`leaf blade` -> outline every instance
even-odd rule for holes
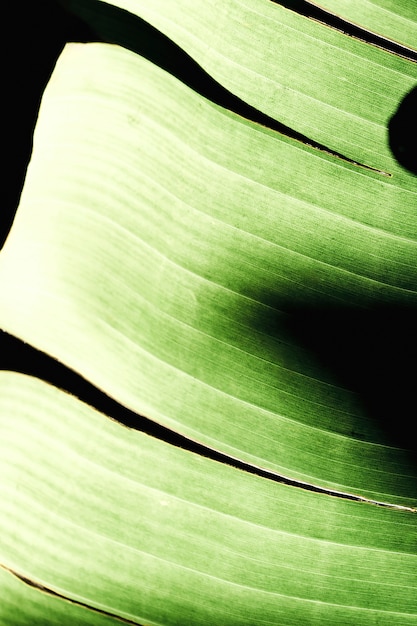
[[[297,622],[303,619],[319,624],[325,616],[349,624],[366,624],[372,617],[384,623],[415,623],[415,551],[416,527],[413,514],[344,501],[276,484],[208,460],[116,424],[70,396],[38,380],[6,371],[1,377],[1,473],[2,502],[7,516],[0,516],[2,564],[37,579],[40,584],[95,607],[139,622],[173,624],[192,616],[194,624],[217,620],[225,624]]]
[[[124,34],[136,28],[128,13],[146,20],[180,46],[223,86],[256,108],[316,141],[358,162],[391,173],[402,179],[404,185],[414,187],[414,181],[398,167],[387,146],[386,127],[402,96],[415,86],[417,78],[416,63],[402,59],[335,31],[326,26],[277,4],[260,0],[255,3],[230,1],[216,4],[216,10],[202,2],[198,4],[185,0],[174,5],[164,0],[149,5],[141,0],[119,0],[109,5],[101,0],[81,3],[77,0],[64,2],[67,7],[87,20],[105,40],[124,45]],[[121,26],[103,26],[103,18],[108,13],[108,21]],[[111,11],[115,7],[122,9],[120,14]]]
[[[0,273],[5,302],[0,315],[3,328],[56,357],[128,407],[213,448],[291,478],[377,500],[412,506],[415,500],[415,469],[406,452],[391,446],[383,432],[372,424],[354,393],[340,387],[288,332],[287,315],[295,306],[348,304],[359,309],[382,303],[413,308],[416,304],[415,265],[417,246],[410,230],[414,226],[412,195],[339,161],[241,120],[214,107],[157,68],[129,52],[106,45],[69,46],[51,83],[38,126],[35,150],[16,222],[1,258]],[[182,115],[193,121],[193,129],[210,128],[210,136],[186,133],[178,122]],[[318,181],[317,191],[310,191],[302,174],[305,170]],[[329,202],[325,223],[314,193]],[[349,195],[364,193],[356,208],[350,206]],[[264,189],[266,214],[259,210],[259,192]],[[312,227],[304,230],[307,208],[312,212]],[[364,442],[351,436],[352,431],[364,433]],[[251,156],[232,161],[234,152]],[[373,221],[372,231],[360,218]],[[338,194],[334,193],[333,178],[338,180]],[[386,216],[387,194],[392,208]],[[282,171],[276,176],[275,158]],[[374,212],[367,214],[372,199]],[[349,221],[341,213],[350,212]]]

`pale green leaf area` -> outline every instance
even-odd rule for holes
[[[33,588],[0,566],[0,618],[2,626],[112,626],[123,626],[123,622],[89,609],[52,595],[44,591],[40,592],[38,588]]]
[[[386,127],[401,99],[417,83],[417,64],[364,43],[267,0],[216,0],[208,3],[203,0],[114,0],[110,3],[146,20],[178,44],[219,82],[246,102],[292,128],[356,161],[395,175],[396,183],[415,190],[415,180],[397,165],[388,148]],[[100,35],[102,15],[95,0],[61,0],[75,12],[87,18]],[[415,17],[413,28],[417,29]]]
[[[337,15],[373,32],[415,50],[417,46],[417,0],[321,0],[313,3],[333,12]]]
[[[389,503],[413,506],[416,500],[415,466],[406,451],[391,446],[390,439],[370,417],[356,394],[340,385],[286,330],[287,312],[302,306],[348,306],[361,311],[378,304],[417,305],[415,193],[394,187],[393,181],[282,137],[215,106],[151,63],[124,49],[105,44],[73,45],[66,47],[44,96],[34,141],[34,151],[16,220],[0,259],[1,327],[61,361],[124,405],[197,441],[253,464],[295,479]]]
[[[121,425],[46,383],[17,373],[3,372],[0,378],[0,481],[2,514],[0,518],[0,550],[3,566],[68,599],[143,624],[218,624],[234,626],[253,624],[352,624],[404,625],[417,623],[417,530],[414,513],[343,500],[275,483],[196,455]],[[19,589],[16,580],[6,603],[0,606],[2,624],[19,624],[11,616]],[[45,596],[32,599],[33,589],[27,588],[27,599],[37,607],[48,600]],[[108,622],[91,614],[83,623],[104,624]],[[59,613],[59,597],[47,602]],[[1,580],[11,586],[9,575],[1,571]]]

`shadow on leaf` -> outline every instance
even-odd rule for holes
[[[415,404],[415,365],[417,358],[417,338],[416,311],[392,307],[377,307],[369,312],[356,309],[309,309],[294,311],[287,321],[288,333],[314,356],[318,368],[326,372],[341,386],[357,394],[368,417],[386,431],[391,445],[409,449],[417,459],[415,428],[416,417]]]
[[[402,166],[417,175],[417,86],[402,99],[395,113],[390,120],[388,125],[389,137],[389,146],[394,156],[401,166]]]

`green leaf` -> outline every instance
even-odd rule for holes
[[[14,373],[0,375],[0,601],[0,621],[13,626],[40,621],[47,612],[51,623],[238,624],[417,624],[416,462],[409,436],[415,384],[409,356],[416,350],[417,275],[416,178],[397,164],[387,145],[387,125],[399,102],[417,80],[417,65],[267,0],[213,3],[124,0],[113,6],[97,0],[62,0],[108,42],[66,46],[44,95],[34,139],[34,149],[15,223],[0,256],[0,328],[64,364],[129,410],[131,426],[144,428],[144,418],[163,426],[166,442],[129,428],[43,381]]]
[[[417,50],[417,30],[416,13],[417,5],[415,0],[376,0],[369,1],[349,0],[320,0],[316,5],[331,11],[335,14],[364,28],[390,40],[397,42],[413,50]]]
[[[0,282],[5,299],[0,316],[3,328],[62,361],[126,406],[212,448],[291,478],[381,501],[410,505],[416,501],[414,465],[405,452],[392,446],[378,427],[368,420],[355,394],[339,386],[288,332],[288,311],[308,306],[361,308],[382,303],[415,306],[417,245],[411,236],[415,226],[414,194],[397,189],[391,181],[269,131],[214,106],[147,61],[121,48],[95,44],[68,46],[46,92],[35,137],[34,153],[16,221],[0,260]],[[350,436],[359,432],[363,440]]]
[[[46,589],[34,581],[18,575],[9,571],[1,563],[0,568],[0,614],[2,626],[19,626],[29,624],[33,626],[73,626],[80,623],[84,626],[113,626],[122,622],[111,616],[94,610],[72,601]],[[10,527],[8,527],[6,533],[10,533]]]
[[[404,191],[380,175],[367,172],[219,109],[149,62],[121,48],[94,44],[69,46],[59,62],[44,99],[36,133],[34,154],[15,224],[0,261],[0,282],[5,301],[1,314],[2,327],[65,363],[126,406],[210,447],[294,479],[387,502],[410,504],[416,500],[414,467],[404,451],[390,446],[380,429],[368,420],[355,394],[337,385],[287,332],[288,311],[308,306],[358,308],[380,304],[415,306],[417,245],[411,234],[415,228],[414,193]],[[359,432],[363,440],[350,436]]]
[[[207,3],[202,0],[156,0],[151,3],[144,0],[113,0],[111,4],[142,18],[164,33],[196,60],[206,71],[229,90],[258,109],[310,138],[360,163],[391,173],[395,173],[397,185],[415,188],[415,181],[401,170],[393,159],[386,142],[386,127],[400,100],[417,82],[417,64],[355,39],[268,0],[232,0]],[[61,0],[63,4],[87,20],[100,36],[117,43],[140,48],[142,35],[128,13],[113,11],[109,4],[98,0]],[[367,9],[367,15],[372,15],[372,9]],[[417,28],[415,18],[412,27]]]
[[[38,380],[7,371],[1,375],[0,485],[3,514],[0,519],[0,550],[5,567],[72,601],[140,624],[218,624],[234,626],[250,624],[416,624],[416,550],[417,530],[413,513],[350,502],[275,483],[201,457],[115,423],[74,398]],[[15,625],[5,605],[0,610]]]

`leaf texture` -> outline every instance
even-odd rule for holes
[[[51,384],[16,372],[0,372],[0,623],[8,626],[70,624],[204,625],[417,625],[416,453],[412,431],[417,300],[417,178],[397,164],[388,147],[387,126],[400,100],[417,82],[416,63],[372,44],[371,32],[413,48],[416,20],[406,2],[319,3],[329,14],[328,24],[302,14],[299,2],[154,0],[151,4],[138,0],[56,0],[85,21],[101,43],[69,44],[61,55],[42,100],[33,153],[15,223],[0,256],[0,328],[73,371],[128,410],[130,428]],[[370,32],[368,44],[331,26],[332,12]],[[159,439],[139,431],[153,423]]]
[[[51,592],[31,581],[25,580],[5,569],[3,564],[0,564],[0,617],[2,626],[22,626],[28,624],[32,626],[73,626],[80,623],[84,626],[106,626],[123,625],[122,621],[114,617],[78,604]],[[9,527],[6,532],[11,532]]]
[[[109,614],[140,624],[217,623],[234,626],[250,624],[416,624],[416,528],[414,514],[355,503],[273,483],[201,457],[118,424],[70,396],[41,381],[15,373],[3,372],[0,378],[1,429],[0,480],[2,512],[0,519],[0,550],[3,566],[72,601],[69,609],[75,616],[78,602],[107,613],[84,623],[105,624]],[[0,607],[1,623],[16,624],[11,614],[13,599]],[[54,596],[54,604],[64,601]]]
[[[110,4],[125,10],[117,14],[108,3],[99,0],[63,0],[65,5],[88,21],[98,34],[121,45],[135,46],[132,41],[141,39],[140,29],[131,17],[140,16],[174,41],[220,83],[244,101],[308,137],[358,162],[395,175],[396,183],[415,190],[415,180],[397,166],[387,145],[386,127],[401,99],[417,83],[417,64],[346,35],[290,9],[291,2],[286,6],[264,0],[234,0],[207,2],[191,0],[170,1],[160,0],[150,3],[143,0],[117,0]],[[416,28],[416,19],[411,27]]]
[[[335,14],[385,38],[399,43],[413,50],[417,49],[416,43],[417,37],[416,4],[405,0],[367,0],[363,2],[346,0],[320,0],[320,3],[311,3],[324,8]]]
[[[113,45],[76,45],[67,47],[46,92],[36,133],[34,153],[16,221],[0,260],[0,282],[4,299],[0,321],[3,328],[66,364],[126,406],[212,448],[290,478],[387,502],[411,506],[415,501],[415,468],[407,452],[392,446],[381,428],[368,416],[356,394],[340,385],[288,330],[288,318],[294,309],[347,306],[359,311],[382,305],[416,307],[415,193],[396,188],[393,183],[251,123],[213,105],[146,60]]]

